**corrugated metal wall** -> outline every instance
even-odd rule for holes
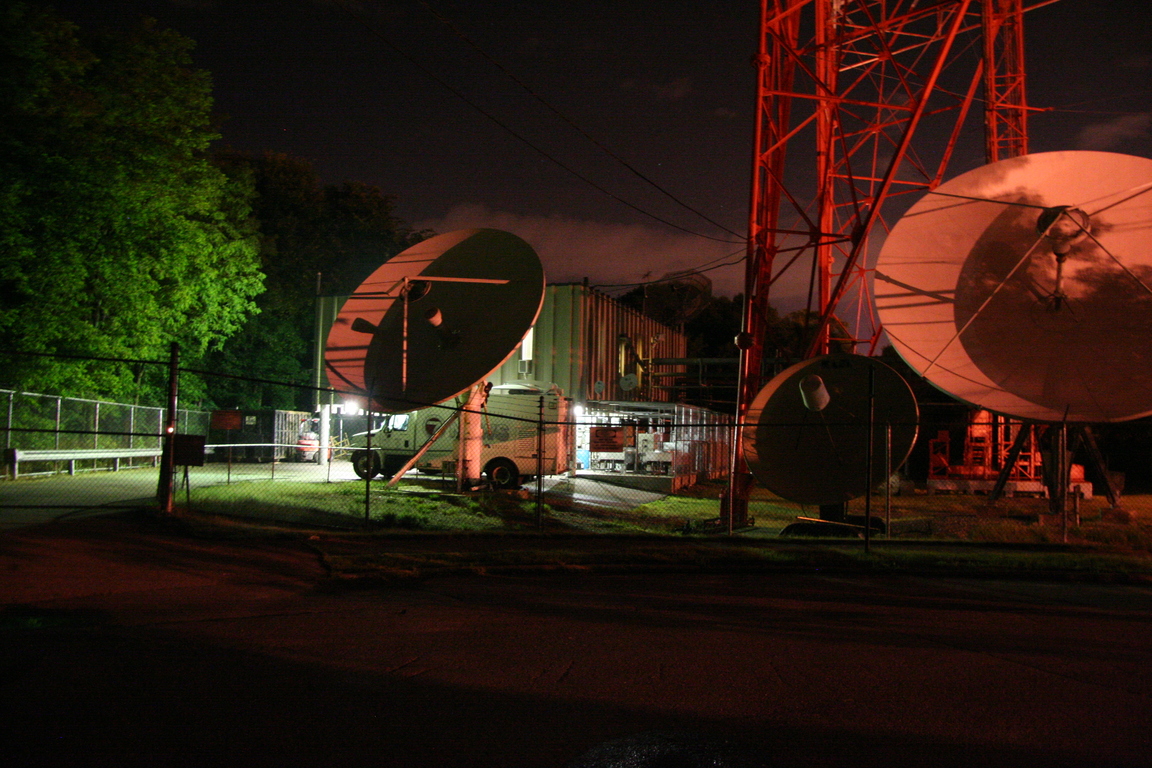
[[[687,355],[687,341],[683,334],[618,303],[608,295],[581,284],[547,285],[541,312],[531,337],[532,347],[530,361],[518,350],[488,378],[495,385],[520,382],[559,386],[565,395],[575,400],[660,401],[663,391],[652,387],[651,372],[639,361],[653,357],[682,358]],[[319,296],[317,315],[318,332],[315,353],[321,361],[327,332],[346,297]],[[638,386],[628,391],[621,390],[620,381],[625,374],[637,374]],[[317,386],[327,385],[321,363]],[[678,370],[676,366],[659,366],[654,371],[669,372]]]
[[[661,398],[661,389],[651,387],[651,370],[640,361],[653,357],[686,357],[687,341],[683,334],[618,303],[609,296],[579,283],[547,286],[542,309],[532,337],[532,350],[530,363],[519,350],[489,379],[495,384],[529,381],[560,386],[566,396],[578,401],[597,400],[617,400],[649,401]],[[621,378],[627,374],[636,374],[639,384],[628,392],[621,389]],[[676,370],[675,366],[660,366],[656,371],[669,372]]]
[[[655,357],[684,358],[687,354],[687,340],[682,333],[651,319],[632,309],[624,307],[607,295],[591,289],[583,289],[589,335],[594,337],[588,347],[591,359],[586,367],[586,400],[658,401],[662,398],[660,389],[652,387],[651,373],[677,371],[675,366],[646,367],[640,361]],[[621,378],[627,374],[635,374],[639,380],[636,388],[625,392],[621,387]]]

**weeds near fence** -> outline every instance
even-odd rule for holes
[[[529,491],[454,493],[445,482],[432,479],[405,480],[396,488],[373,483],[365,516],[365,485],[361,482],[310,483],[255,480],[193,489],[187,506],[194,512],[352,529],[470,533],[532,531],[537,529],[536,502]],[[1051,519],[1044,498],[1015,498],[990,506],[985,497],[968,495],[936,496],[921,494],[890,498],[890,510],[879,495],[872,498],[872,514],[891,521],[891,539],[1022,545],[1049,545],[1066,543],[1147,557],[1152,551],[1152,497],[1127,496],[1123,512],[1113,511],[1102,497],[1081,502],[1079,519],[1071,518],[1065,532],[1062,521]],[[614,495],[612,506],[576,501],[572,484],[559,481],[545,494],[548,504],[542,505],[542,529],[554,533],[678,536],[716,533],[723,483],[706,483],[686,489],[683,493],[660,497],[652,494],[631,504]],[[756,526],[739,532],[741,537],[776,538],[784,527],[802,516],[818,517],[818,510],[779,499],[763,489],[755,489],[748,508]],[[863,514],[863,501],[857,498],[848,507],[848,514]],[[184,506],[186,496],[180,493],[177,501]]]

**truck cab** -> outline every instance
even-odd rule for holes
[[[569,402],[555,386],[549,389],[523,384],[493,386],[481,410],[482,443],[481,458],[482,473],[494,488],[518,488],[528,477],[560,473],[567,469],[573,445],[573,428],[567,423]],[[403,413],[382,414],[375,419],[370,441],[368,433],[360,433],[351,437],[353,470],[364,480],[382,474],[390,477],[402,468],[464,405],[458,401],[451,405],[435,406]],[[460,426],[457,418],[418,459],[414,467],[428,473],[456,472]],[[542,443],[544,451],[540,456],[538,449]]]

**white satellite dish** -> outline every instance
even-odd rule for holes
[[[880,253],[876,271],[876,301],[881,321],[893,345],[912,368],[941,389],[962,400],[1002,414],[1036,421],[1111,422],[1152,415],[1152,160],[1113,153],[1065,151],[1022,156],[985,166],[952,179],[917,202],[892,230]]]
[[[325,351],[325,362],[331,383],[371,397],[376,409],[385,412],[406,411],[452,398],[488,376],[510,356],[537,319],[544,297],[544,272],[538,257],[529,245],[511,233],[490,229],[469,229],[437,235],[405,250],[381,266],[358,287],[342,308],[329,333]]]
[[[910,387],[896,371],[874,358],[848,354],[833,354],[814,358],[794,365],[777,375],[761,390],[749,408],[742,437],[745,460],[759,483],[779,496],[798,503],[818,505],[837,504],[855,498],[886,479],[889,453],[893,470],[905,462],[917,435],[918,407]],[[872,435],[872,473],[868,473],[869,431]],[[886,424],[891,426],[891,447],[888,451]]]

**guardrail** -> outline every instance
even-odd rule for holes
[[[154,465],[162,454],[162,448],[151,448],[121,449],[66,449],[27,450],[16,448],[4,449],[4,463],[10,478],[15,479],[19,476],[19,465],[23,462],[52,461],[68,461],[68,474],[72,475],[76,474],[76,461],[109,459],[113,461],[112,471],[119,470],[120,460],[130,458],[152,458]]]
[[[152,458],[154,467],[162,455],[162,447],[130,449],[56,449],[30,450],[15,448],[3,449],[4,466],[8,477],[14,480],[20,476],[19,467],[21,463],[55,461],[68,462],[68,475],[76,475],[76,461],[110,459],[113,463],[109,469],[117,472],[120,468],[120,460],[132,458]],[[212,454],[215,449],[270,450],[266,459],[274,464],[285,460],[275,456],[274,449],[283,448],[296,461],[314,461],[319,446],[303,444],[253,443],[205,444],[206,453]],[[217,462],[228,459],[225,451],[218,451],[214,455]]]

